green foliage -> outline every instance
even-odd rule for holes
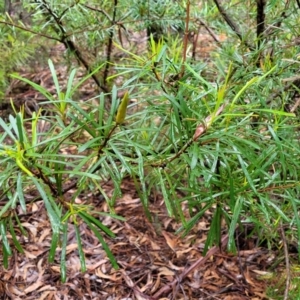
[[[99,134],[105,128],[109,128],[109,134],[116,128],[111,117],[104,128],[101,118],[95,122],[92,114],[85,113],[70,99],[78,87],[86,78],[73,87],[73,82],[75,70],[71,72],[67,90],[65,94],[61,93],[54,67],[50,60],[49,64],[55,84],[58,100],[54,100],[53,96],[40,86],[24,78],[24,80],[42,93],[53,105],[57,114],[53,119],[43,119],[41,111],[33,112],[30,120],[24,119],[24,111],[17,113],[15,117],[11,116],[9,126],[0,118],[0,125],[5,132],[1,137],[1,147],[0,158],[3,172],[1,177],[2,197],[6,195],[7,203],[0,212],[1,219],[0,228],[3,241],[3,251],[5,255],[5,263],[7,267],[7,257],[11,255],[10,247],[6,237],[7,224],[17,217],[14,211],[18,203],[26,213],[26,206],[23,191],[26,187],[35,186],[47,210],[53,233],[49,256],[49,261],[53,262],[60,238],[60,233],[63,232],[62,239],[62,279],[65,280],[65,251],[68,227],[66,223],[71,222],[75,228],[82,271],[85,271],[85,262],[81,243],[79,225],[83,220],[98,238],[115,268],[118,267],[113,255],[102,237],[101,232],[113,238],[114,233],[93,216],[93,208],[88,205],[76,205],[75,199],[81,191],[85,190],[89,184],[101,180],[101,177],[92,170],[100,166],[96,159],[99,155],[95,150],[97,146],[101,148],[101,140],[103,136]],[[73,157],[60,152],[61,147],[69,145],[73,142],[72,136],[82,130],[92,135],[96,142],[89,147],[90,155],[78,154]],[[68,189],[64,183],[77,177],[76,185],[77,191],[70,200],[65,200],[64,195]],[[40,130],[40,122],[50,122],[50,130],[46,133]],[[31,122],[31,134],[27,133],[26,122]],[[22,252],[22,248],[15,238],[14,243],[18,250]],[[10,228],[11,235],[15,236],[12,226]],[[111,212],[110,216],[122,219]],[[54,132],[58,129],[57,124],[60,130],[59,135]],[[89,166],[87,170],[81,170],[85,166]],[[6,144],[8,140],[12,141],[11,145]],[[15,78],[22,79],[15,74]],[[10,186],[11,179],[14,184]],[[104,101],[100,96],[99,101]]]
[[[34,52],[36,46],[33,44],[28,42],[30,35],[25,32],[18,30],[12,26],[6,26],[0,23],[0,87],[0,103],[2,102],[2,98],[5,93],[5,90],[8,84],[9,76],[10,73],[16,70],[17,67],[22,67],[25,63],[31,56]],[[0,17],[0,21],[8,20],[10,19],[4,16]]]
[[[123,54],[122,60],[113,61],[114,71],[107,72],[109,49],[104,59],[93,58],[87,76],[75,85],[76,70],[71,70],[66,87],[60,87],[53,63],[49,64],[56,90],[56,97],[42,87],[18,76],[13,76],[30,84],[48,100],[44,104],[53,106],[53,116],[43,116],[41,111],[33,113],[31,119],[25,120],[22,110],[9,118],[10,125],[0,119],[0,125],[4,132],[0,137],[1,146],[0,163],[2,170],[0,182],[3,195],[7,195],[7,202],[0,212],[0,227],[6,264],[11,252],[10,244],[4,236],[8,230],[14,238],[12,222],[17,216],[15,209],[19,204],[25,212],[26,204],[22,190],[26,187],[35,186],[47,210],[53,233],[49,261],[53,260],[58,244],[62,244],[61,261],[62,280],[66,280],[66,250],[69,225],[75,228],[82,270],[86,269],[80,237],[80,225],[82,221],[98,238],[115,268],[116,262],[103,236],[115,237],[113,233],[96,218],[97,213],[90,204],[76,205],[75,198],[82,192],[97,190],[101,192],[108,204],[111,217],[117,217],[114,213],[115,201],[121,194],[120,185],[123,178],[129,175],[133,180],[147,216],[151,219],[149,208],[149,195],[154,188],[161,192],[168,214],[182,224],[179,233],[187,234],[209,211],[213,214],[204,250],[220,242],[223,228],[229,234],[228,251],[236,252],[235,236],[236,230],[251,222],[258,240],[267,240],[270,248],[278,236],[279,223],[288,224],[290,235],[300,241],[299,198],[300,155],[299,146],[299,111],[290,109],[289,105],[295,106],[294,94],[300,90],[295,80],[288,86],[286,82],[298,73],[298,47],[281,47],[298,36],[296,25],[297,19],[292,13],[287,17],[280,14],[286,8],[283,3],[275,7],[272,1],[266,6],[266,24],[274,25],[279,21],[276,16],[280,15],[281,29],[276,28],[259,43],[256,34],[254,5],[248,7],[232,1],[225,4],[224,9],[239,26],[229,26],[211,0],[200,9],[191,10],[190,28],[198,28],[199,18],[205,18],[205,22],[227,37],[212,54],[209,63],[182,55],[187,42],[186,38],[157,39],[153,34],[149,41],[148,50],[143,53],[125,46],[113,31],[124,30],[125,22],[135,22],[130,28],[163,26],[163,33],[170,31],[165,26],[183,27],[186,15],[186,6],[177,0],[174,10],[161,10],[162,1],[123,1],[115,7],[111,1],[104,1],[101,7],[88,8],[96,3],[78,2],[65,2],[60,5],[54,0],[47,7],[43,3],[27,4],[36,11],[35,20],[44,22],[45,32],[67,45],[72,40],[77,49],[96,49],[101,43]],[[83,104],[73,101],[74,94],[85,80],[102,72],[106,91]],[[112,179],[115,193],[109,197],[101,187],[100,180]],[[75,191],[70,201],[63,198],[72,180]],[[59,150],[76,144],[77,153],[65,155]],[[49,130],[41,131],[41,123],[48,123]],[[17,240],[13,238],[16,249],[23,251]],[[28,122],[32,125],[30,135],[25,127]],[[174,17],[172,22],[166,17],[167,11]],[[107,98],[110,102],[110,110],[105,110]],[[166,8],[170,6],[172,1],[165,1]],[[130,99],[135,101],[127,106]],[[153,19],[149,19],[149,11]]]

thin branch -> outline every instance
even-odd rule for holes
[[[118,0],[114,0],[113,16],[111,22],[112,29],[109,31],[109,36],[107,48],[106,62],[104,71],[103,76],[103,82],[106,83],[109,72],[112,51],[113,45],[114,30],[113,28],[115,24],[116,20],[116,14],[117,10]]]
[[[204,27],[208,32],[220,48],[222,45],[220,41],[217,36],[213,31],[202,19],[198,18],[196,22],[197,22],[201,25],[204,26]]]
[[[229,16],[224,9],[220,4],[218,1],[219,0],[214,0],[214,2],[216,5],[219,11],[223,18],[230,27],[233,30],[240,40],[242,42],[252,51],[253,51],[256,49],[250,45],[245,41],[244,41],[241,33],[239,29],[237,24],[234,23],[234,22]]]
[[[213,31],[202,19],[198,18],[196,21],[196,23],[198,26],[197,34],[195,34],[193,41],[193,48],[192,53],[192,57],[195,61],[196,56],[196,52],[201,26],[205,26],[204,27],[208,32],[210,35],[220,48],[222,47],[222,45],[219,39],[215,33]]]
[[[44,37],[48,39],[58,41],[60,42],[60,40],[61,39],[57,38],[38,32],[34,31],[25,27],[12,23],[4,21],[0,21],[0,24],[4,24],[10,26],[15,27],[21,30],[31,33],[35,35]]]
[[[266,0],[257,0],[257,22],[256,27],[257,41],[257,45],[259,49],[261,42],[263,38],[265,27],[265,10]]]
[[[41,12],[45,15],[46,19],[52,18],[55,22],[55,26],[53,23],[52,28],[55,32],[56,32],[59,37],[60,35],[60,39],[59,41],[65,45],[66,49],[69,49],[75,56],[80,63],[84,66],[88,73],[89,73],[93,72],[88,62],[83,56],[81,52],[76,46],[72,40],[70,40],[68,36],[61,20],[59,16],[53,11],[51,9],[47,3],[45,2],[47,1],[42,1],[43,6],[40,6]],[[91,76],[99,88],[103,90],[106,94],[109,92],[107,88],[101,84],[99,80],[95,74],[91,74],[93,75]]]
[[[217,111],[210,115],[205,118],[205,120],[200,123],[197,127],[195,131],[194,135],[177,153],[173,156],[157,163],[152,163],[151,166],[154,167],[165,167],[166,165],[182,155],[186,150],[188,148],[195,142],[199,139],[199,137],[203,135],[211,125],[214,118],[221,114],[225,107],[227,106],[228,102],[225,102],[219,107]]]
[[[265,35],[265,36],[269,36],[274,34],[281,26],[284,19],[286,19],[295,12],[292,11],[288,14],[287,15],[287,11],[289,11],[290,0],[286,1],[285,6],[283,10],[278,19],[278,22],[274,24],[266,30]]]
[[[263,58],[263,53],[260,49],[261,43],[264,37],[265,25],[265,10],[266,0],[258,0],[256,1],[257,5],[257,20],[256,27],[257,43],[257,47],[259,51],[259,54],[257,60],[256,65],[259,69],[261,61]]]
[[[189,30],[190,12],[190,0],[188,0],[186,6],[186,14],[185,27],[183,43],[183,58],[180,75],[179,74],[179,78],[180,80],[183,76],[185,71],[185,65],[187,53],[187,49]]]

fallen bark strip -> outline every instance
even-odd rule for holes
[[[159,299],[161,295],[171,291],[176,286],[174,285],[180,284],[187,275],[195,269],[201,265],[202,265],[213,255],[214,255],[222,248],[227,244],[228,238],[228,234],[227,234],[222,238],[221,242],[221,246],[215,246],[208,251],[205,256],[199,259],[193,264],[185,270],[184,270],[182,274],[175,279],[174,280],[174,281],[167,285],[166,285],[153,295],[153,298],[157,300]]]

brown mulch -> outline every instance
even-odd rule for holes
[[[83,223],[80,227],[87,267],[85,274],[81,272],[74,229],[69,226],[67,254],[67,262],[68,270],[66,283],[61,283],[60,274],[60,255],[61,249],[57,249],[55,264],[48,264],[48,253],[51,241],[51,230],[42,201],[28,206],[28,215],[21,218],[22,224],[28,232],[28,237],[20,237],[19,241],[26,252],[23,255],[14,251],[7,270],[0,266],[0,289],[1,299],[140,299],[224,299],[228,300],[249,299],[266,299],[264,283],[256,277],[264,273],[272,258],[271,253],[262,248],[240,249],[238,255],[228,254],[224,248],[212,247],[204,257],[203,249],[210,223],[204,218],[184,239],[175,234],[180,225],[167,215],[161,196],[151,199],[150,209],[153,219],[151,223],[146,217],[141,202],[134,191],[134,185],[128,178],[122,185],[123,197],[117,201],[115,213],[126,218],[125,222],[102,216],[100,220],[116,234],[116,239],[106,239],[117,260],[120,270],[113,269],[101,245],[97,239]],[[87,195],[77,199],[78,203],[92,202],[98,212],[108,211],[107,205],[100,195]],[[113,188],[109,184],[105,188],[108,192]],[[227,237],[223,235],[224,245]]]

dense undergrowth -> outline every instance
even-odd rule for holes
[[[84,221],[99,239],[116,269],[117,264],[104,239],[104,234],[114,237],[110,229],[103,225],[89,204],[77,205],[75,199],[81,192],[96,191],[102,193],[111,210],[110,217],[123,218],[114,214],[114,206],[121,194],[120,185],[124,177],[130,176],[134,182],[147,215],[151,219],[148,205],[151,191],[158,190],[163,196],[168,213],[182,224],[180,233],[186,234],[210,209],[213,213],[205,250],[219,243],[224,230],[229,234],[228,251],[236,252],[235,231],[249,223],[254,227],[251,233],[272,247],[282,239],[282,227],[289,243],[295,240],[298,248],[300,241],[299,198],[300,155],[299,106],[299,55],[297,17],[299,8],[296,2],[279,3],[275,1],[248,1],[246,6],[235,1],[220,2],[175,1],[165,1],[164,6],[155,1],[105,1],[100,5],[84,1],[61,4],[43,1],[24,5],[32,14],[29,24],[24,25],[7,15],[1,19],[1,30],[12,30],[29,33],[41,31],[43,40],[51,39],[63,44],[68,50],[87,71],[86,77],[78,81],[74,61],[65,87],[58,81],[54,64],[49,59],[49,65],[56,90],[55,94],[49,93],[46,88],[16,74],[11,76],[27,82],[44,96],[44,100],[35,111],[16,110],[7,123],[0,119],[1,202],[0,221],[4,260],[6,266],[13,245],[22,253],[22,248],[17,239],[14,224],[25,234],[18,220],[19,206],[26,214],[26,190],[34,188],[39,194],[35,200],[42,199],[47,209],[53,232],[49,261],[53,260],[57,245],[61,243],[63,249],[61,258],[62,280],[66,278],[65,261],[68,225],[75,225],[82,267],[85,271],[84,255],[80,239],[80,224]],[[94,80],[99,89],[95,97],[82,103],[72,99],[82,82],[90,78]],[[211,45],[209,58],[204,59],[199,46],[202,34],[207,35]],[[138,41],[146,40],[142,30],[146,30],[149,38],[144,49],[129,42],[131,34],[139,32]],[[100,182],[108,179],[113,181],[114,191],[111,197],[105,194]],[[75,145],[76,153],[63,154],[62,150]],[[65,194],[71,189],[75,190],[71,199],[66,199]],[[3,68],[6,77],[11,68]],[[27,37],[17,34],[15,40]],[[7,230],[11,235],[12,239],[7,239]]]

